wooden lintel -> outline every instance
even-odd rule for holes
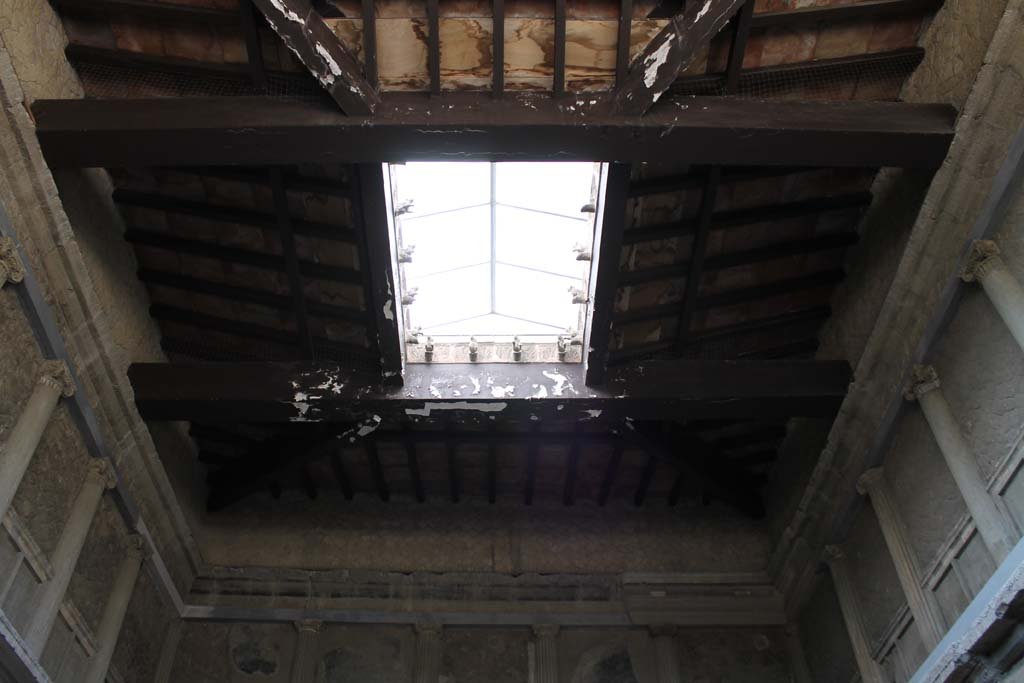
[[[647,361],[610,370],[603,388],[585,387],[583,368],[577,364],[410,365],[406,368],[404,387],[388,386],[379,376],[326,364],[252,363],[184,364],[137,363],[128,370],[141,416],[155,420],[201,420],[205,422],[363,422],[373,418],[405,420],[458,414],[461,419],[556,419],[585,421],[767,417],[832,417],[842,402],[850,380],[850,367],[843,361],[676,361]]]

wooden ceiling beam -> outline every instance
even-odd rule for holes
[[[662,30],[654,37],[637,57],[627,75],[618,81],[613,94],[612,111],[617,114],[643,115],[660,99],[703,48],[727,25],[733,16],[747,0],[704,0],[700,2],[687,2],[682,12],[676,14]]]
[[[37,100],[32,106],[38,137],[52,167],[125,167],[195,165],[254,165],[432,160],[519,160],[653,161],[744,166],[921,167],[934,168],[941,164],[952,141],[955,111],[947,105],[864,102],[796,102],[713,97],[665,98],[644,118],[613,116],[600,96],[586,101],[523,96],[497,101],[488,94],[452,93],[439,100],[415,95],[389,96],[373,117],[346,116],[324,103],[284,98],[184,98],[101,100]]]
[[[729,361],[649,361],[611,370],[603,388],[586,388],[580,365],[506,364],[409,365],[403,387],[387,385],[371,372],[349,370],[332,364],[268,363],[133,364],[128,370],[141,416],[153,420],[199,420],[209,423],[243,421],[256,423],[355,422],[375,417],[399,421],[457,413],[461,419],[487,423],[489,419],[595,421],[634,419],[673,419],[807,417],[832,417],[846,395],[851,373],[847,363],[840,361],[733,362]]]
[[[343,112],[352,115],[371,115],[380,103],[380,96],[376,89],[365,77],[358,63],[324,21],[308,0],[252,0],[253,4],[263,13],[271,27],[288,47],[317,79]]]

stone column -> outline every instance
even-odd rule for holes
[[[918,401],[946,463],[961,493],[981,537],[997,564],[1001,564],[1015,544],[998,509],[989,493],[975,459],[941,390],[941,385],[934,368],[930,366],[914,366],[914,383],[907,395],[908,399]]]
[[[70,397],[75,391],[67,366],[62,361],[48,361],[43,364],[42,373],[33,392],[0,449],[0,519],[5,514],[13,499],[47,425],[61,396]]]
[[[117,485],[113,468],[106,460],[92,459],[89,463],[85,480],[74,503],[51,560],[53,575],[44,587],[31,621],[24,632],[24,640],[29,651],[37,657],[41,655],[58,614],[80,553],[104,491]]]
[[[438,683],[440,675],[442,648],[442,637],[443,629],[440,624],[428,623],[415,625],[416,639],[414,683]]]
[[[319,632],[323,622],[316,620],[302,620],[294,623],[298,633],[298,639],[290,679],[291,683],[312,683],[315,679],[318,649]]]
[[[849,576],[845,555],[839,546],[827,546],[825,550],[825,559],[829,566],[838,599],[862,681],[866,683],[887,683],[881,668],[873,658],[867,641],[863,619],[855,589]]]
[[[922,588],[921,574],[916,558],[908,540],[909,536],[889,489],[882,468],[875,468],[864,473],[857,482],[857,490],[862,495],[869,495],[910,610],[926,647],[931,650],[940,642],[946,630],[944,622],[934,594]]]
[[[13,240],[7,237],[0,238],[0,289],[8,282],[18,283],[22,281],[25,273],[24,268],[17,254]]]
[[[999,248],[995,242],[988,240],[979,240],[972,244],[968,261],[961,275],[965,282],[979,282],[987,295],[1020,347],[1024,350],[1024,288],[1010,272],[1001,257]]]
[[[533,626],[535,641],[536,654],[535,663],[535,683],[558,683],[559,679],[558,654],[558,642],[559,626],[548,624]]]
[[[146,547],[141,537],[136,535],[130,538],[126,557],[122,562],[106,605],[96,636],[98,648],[89,661],[89,667],[84,679],[85,683],[104,683],[125,616],[145,555]]]
[[[658,675],[658,683],[683,683],[678,654],[678,649],[676,640],[677,628],[673,626],[651,626],[650,631],[654,643],[656,664]]]

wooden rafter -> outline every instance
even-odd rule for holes
[[[618,83],[614,92],[613,111],[618,114],[644,115],[672,85],[693,59],[728,22],[746,0],[699,0],[686,3],[682,12],[674,16],[665,27],[649,43],[635,61],[627,76]]]
[[[307,0],[251,0],[263,13],[271,27],[320,83],[345,113],[353,115],[365,115],[373,113],[380,101],[380,95],[363,74],[360,66]]]
[[[504,160],[671,161],[678,163],[749,166],[936,167],[943,161],[953,136],[954,111],[950,106],[899,103],[770,101],[714,97],[690,97],[667,100],[645,117],[625,118],[608,113],[606,102],[564,104],[565,100],[505,97],[501,102],[486,94],[452,93],[443,102],[416,96],[390,96],[373,117],[345,116],[325,104],[284,98],[247,98],[243,108],[235,98],[184,98],[109,100],[38,100],[32,105],[39,139],[51,166],[113,167],[371,162],[402,160]]]

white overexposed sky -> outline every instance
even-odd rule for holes
[[[419,288],[414,304],[409,307],[410,324],[438,340],[475,336],[483,340],[499,337],[552,337],[579,325],[581,306],[572,304],[569,287],[581,288],[590,262],[576,261],[575,244],[592,249],[594,214],[579,210],[591,202],[600,165],[593,163],[539,163],[427,162],[392,166],[396,209],[412,202],[411,207],[396,218],[401,247],[415,246],[412,263],[403,264],[404,288]]]

